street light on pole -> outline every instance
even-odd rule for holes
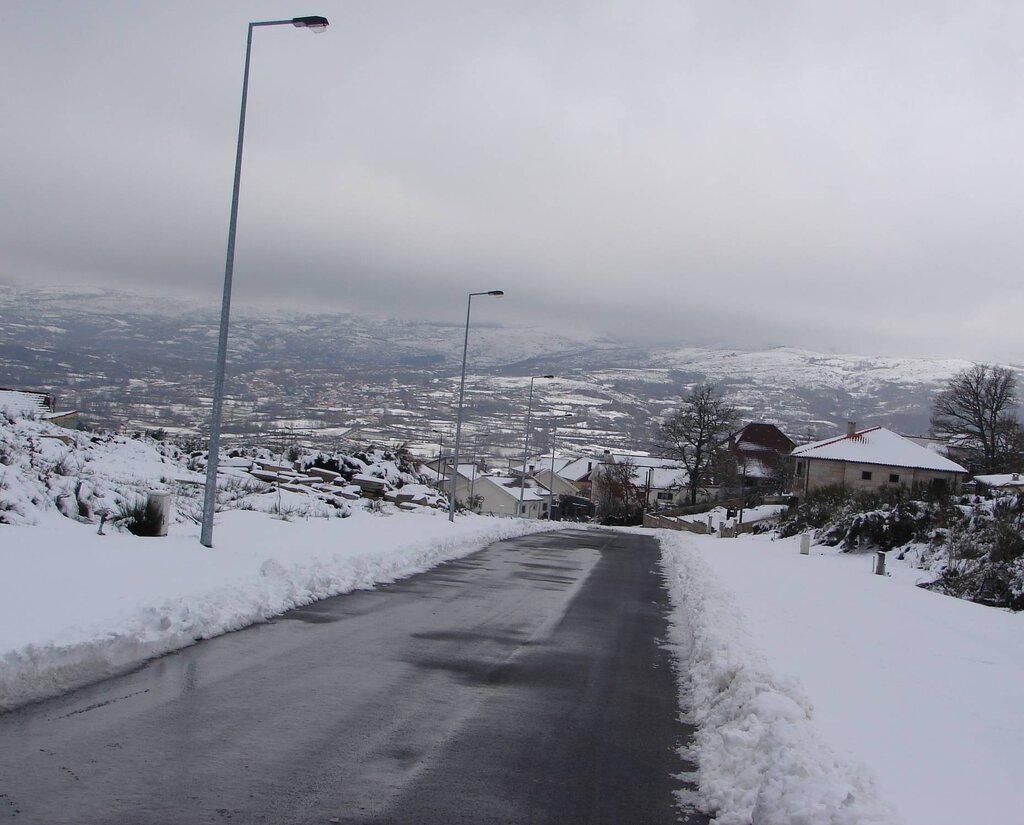
[[[518,506],[516,515],[521,517],[523,509],[527,459],[528,461],[528,450],[532,408],[532,401],[534,382],[536,378],[553,379],[553,375],[549,374],[540,376],[531,376],[530,382],[524,444],[524,450],[520,483],[520,490]]]
[[[551,442],[551,475],[550,479],[551,483],[549,491],[551,495],[548,511],[548,521],[553,520],[554,499],[555,463],[555,444],[557,429],[557,423],[552,429],[550,434]],[[562,419],[569,418],[573,418],[575,414],[567,413],[561,417]]]
[[[226,364],[226,355],[237,220],[250,62],[253,29],[257,27],[289,25],[321,33],[328,27],[328,20],[321,16],[307,16],[283,20],[250,22],[248,27],[235,166],[226,258],[225,273],[210,431],[201,534],[201,543],[207,547],[212,547],[213,524],[216,501],[216,487]]]
[[[468,297],[466,321],[458,406],[457,411],[455,440],[453,458],[453,472],[451,484],[451,492],[449,506],[449,522],[454,522],[456,503],[456,491],[458,475],[458,465],[461,442],[461,428],[465,381],[471,306],[473,297],[484,295],[489,296],[501,296],[505,294],[501,289],[489,291],[470,293]]]
[[[443,493],[445,476],[442,470],[443,446],[443,431],[438,429],[432,429],[431,431],[439,435],[437,466],[437,471],[440,476],[439,488]]]

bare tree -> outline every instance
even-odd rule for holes
[[[711,480],[713,468],[728,434],[734,429],[737,421],[737,413],[709,383],[694,388],[684,400],[681,408],[659,427],[662,446],[666,454],[679,460],[688,473],[688,496],[691,504],[695,504],[700,490]]]
[[[978,364],[953,376],[945,388],[934,400],[930,427],[935,435],[960,438],[969,451],[971,468],[976,472],[997,472],[1009,470],[1021,461],[1021,427],[1016,414],[1017,397],[1015,376],[1009,369],[996,365]]]
[[[601,464],[592,472],[592,484],[595,491],[593,497],[598,510],[598,515],[602,517],[623,517],[628,519],[641,509],[644,491],[635,481],[636,465],[628,456],[616,461],[608,461]]]

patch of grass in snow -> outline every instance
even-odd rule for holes
[[[131,501],[123,501],[118,504],[116,514],[112,520],[115,525],[121,527],[136,536],[151,537],[158,535],[162,526],[159,512],[148,500],[141,498],[137,498]]]

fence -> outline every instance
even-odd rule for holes
[[[662,528],[682,531],[686,531],[699,534],[708,534],[708,529],[707,525],[704,521],[692,523],[649,513],[645,513],[643,517],[643,526],[653,528]]]

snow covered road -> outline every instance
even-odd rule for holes
[[[386,587],[314,603],[269,622],[164,656],[127,675],[0,717],[2,801],[24,823],[267,821],[277,823],[449,823],[453,822],[672,823],[679,821],[673,797],[685,766],[675,752],[691,733],[677,718],[677,690],[666,647],[668,596],[658,570],[659,549],[648,536],[565,530],[501,542],[485,551]]]

